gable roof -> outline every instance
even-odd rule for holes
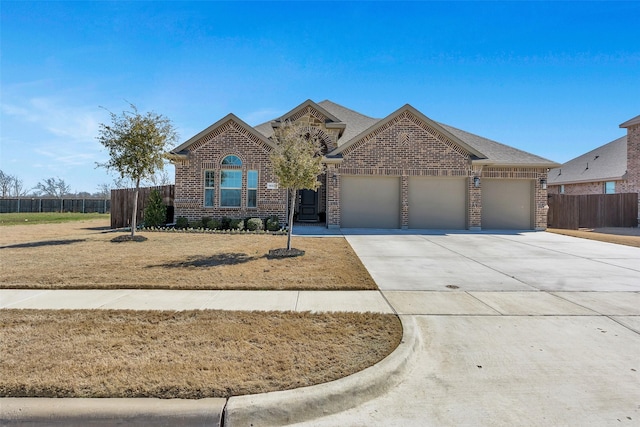
[[[363,138],[375,132],[386,124],[392,121],[403,113],[408,112],[424,122],[429,126],[435,129],[436,132],[440,133],[465,150],[477,158],[484,158],[485,156],[477,150],[443,128],[438,124],[427,117],[409,104],[407,104],[402,107],[383,119],[378,121],[349,140],[339,146],[328,155],[334,156],[340,154]]]
[[[274,133],[273,126],[301,112],[308,107],[313,108],[327,118],[328,127],[337,127],[342,129],[337,142],[337,148],[330,154],[335,155],[340,153],[358,140],[363,138],[400,114],[407,111],[414,115],[445,137],[457,144],[475,157],[473,164],[504,166],[537,167],[549,168],[559,166],[557,163],[541,157],[483,137],[432,120],[413,107],[407,104],[383,119],[370,117],[328,100],[317,103],[311,100],[307,100],[278,118],[258,125],[252,128],[234,115],[230,114],[170,152],[176,154],[186,149],[192,144],[229,120],[233,120],[272,148],[274,143],[270,140]],[[632,121],[640,118],[639,116]]]
[[[274,147],[273,142],[260,133],[233,114],[230,113],[193,137],[189,139],[179,146],[169,152],[170,154],[177,155],[184,155],[192,145],[218,128],[224,125],[230,121],[235,123],[248,133],[256,138],[261,142],[272,148]]]
[[[568,184],[586,182],[596,182],[618,180],[624,179],[627,171],[627,137],[624,136],[588,152],[573,159],[563,164],[559,167],[550,170],[548,174],[548,184],[553,185]]]

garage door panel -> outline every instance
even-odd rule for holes
[[[466,178],[441,178],[409,177],[409,228],[418,229],[466,229]]]
[[[400,214],[400,179],[396,177],[358,176],[342,176],[341,181],[341,227],[348,228],[400,228],[401,219]]]
[[[482,229],[532,229],[533,225],[532,220],[532,206],[533,184],[531,180],[482,179]]]

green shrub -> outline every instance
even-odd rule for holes
[[[189,227],[189,222],[187,218],[185,217],[178,217],[176,221],[176,223],[175,228],[180,229],[185,229]]]
[[[225,216],[225,217],[222,218],[220,222],[221,222],[221,229],[223,230],[227,230],[231,229],[231,218]]]
[[[162,196],[157,189],[153,189],[149,196],[147,205],[144,211],[144,223],[145,227],[159,227],[165,225],[166,221],[167,209],[163,202]]]
[[[261,219],[259,218],[250,218],[245,221],[246,230],[250,231],[254,231],[263,230],[263,223]]]
[[[243,230],[244,228],[244,220],[242,219],[232,219],[231,221],[230,219],[229,229],[232,230]]]
[[[218,230],[222,229],[222,225],[220,220],[214,219],[210,219],[207,224],[206,227],[208,229],[214,230]]]
[[[209,225],[209,221],[210,223],[211,219],[210,217],[202,217],[201,220],[202,228],[210,228]]]
[[[272,215],[265,220],[266,229],[269,231],[276,231],[280,230],[280,225],[277,216],[273,215]]]

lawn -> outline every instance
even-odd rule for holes
[[[548,232],[582,238],[618,244],[636,247],[640,247],[640,229],[636,228],[627,228],[619,227],[617,228],[593,229],[567,230],[568,229],[547,229]]]
[[[11,310],[0,310],[0,346],[3,352],[0,367],[0,397],[139,397],[184,398],[225,397],[296,388],[331,381],[359,371],[381,360],[397,347],[403,334],[399,319],[393,315],[350,313],[317,314],[284,312],[257,313],[249,312],[202,311],[169,312],[165,311]]]
[[[0,226],[25,225],[62,223],[67,222],[73,222],[96,219],[103,219],[109,222],[110,214],[88,213],[85,214],[81,213],[0,213]]]
[[[369,274],[344,238],[340,237],[293,237],[293,246],[307,252],[303,257],[272,259],[268,257],[269,250],[286,247],[286,236],[266,234],[219,234],[160,232],[141,232],[147,241],[113,243],[113,239],[126,233],[108,230],[108,219],[61,223],[4,227],[0,236],[0,288],[95,289],[139,288],[144,289],[200,289],[357,290],[377,289]]]
[[[396,315],[364,313],[303,313],[281,312],[73,310],[23,310],[1,309],[0,314],[0,397],[140,397],[181,398],[223,397],[289,389],[331,381],[362,370],[381,360],[396,348],[402,337],[402,327]],[[307,252],[302,258],[268,259],[268,250],[284,247],[286,236],[201,234],[145,232],[146,241],[113,243],[113,239],[125,233],[108,230],[108,218],[92,219],[82,215],[79,221],[2,227],[0,234],[0,288],[119,288],[208,289],[376,289],[375,284],[344,238],[293,238],[294,246]]]

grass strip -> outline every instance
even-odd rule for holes
[[[90,213],[0,213],[0,226],[28,225],[45,224],[52,224],[90,220],[103,219],[109,222],[110,214]]]
[[[601,233],[596,231],[559,229],[548,228],[546,231],[557,234],[605,242],[618,244],[635,247],[640,247],[640,236],[630,235],[625,235]]]
[[[0,310],[0,347],[3,353],[0,368],[0,397],[146,397],[195,399],[209,397],[225,397],[289,389],[317,384],[344,377],[377,363],[395,349],[401,340],[402,328],[396,315],[364,313],[322,313],[318,314],[286,312],[169,311],[17,310]]]

